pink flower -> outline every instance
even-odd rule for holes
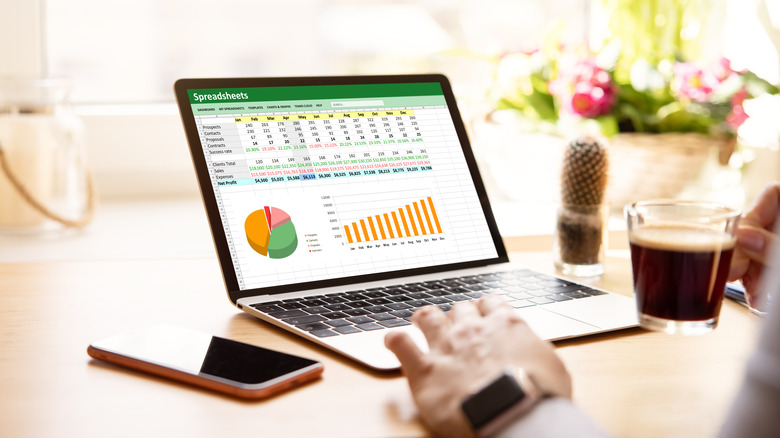
[[[731,98],[732,110],[727,116],[726,119],[727,124],[735,130],[745,122],[749,116],[748,116],[744,110],[743,103],[748,96],[747,89],[744,87]]]
[[[580,83],[575,86],[575,91],[569,102],[569,110],[573,113],[583,117],[592,118],[608,114],[613,106],[615,100],[610,88],[604,88],[587,83]]]
[[[739,105],[741,106],[746,98],[748,97],[748,93],[746,87],[743,86],[739,91],[732,96],[731,100],[730,100],[732,105],[737,106],[735,105]]]
[[[739,105],[733,107],[731,112],[727,115],[726,120],[727,124],[733,129],[735,130],[741,126],[749,117],[745,112],[743,105]]]
[[[680,96],[691,100],[700,101],[705,101],[713,91],[719,82],[715,74],[710,71],[706,72],[693,63],[683,62],[679,62],[674,65],[674,77],[671,84],[672,90]]]
[[[728,79],[734,74],[736,73],[731,67],[731,63],[729,59],[723,57],[713,66],[712,71],[719,84]]]
[[[558,78],[549,84],[549,92],[556,97],[565,111],[582,117],[591,118],[608,114],[616,100],[616,89],[608,72],[598,67],[593,59],[585,59],[575,62],[568,71],[563,69],[560,73]]]

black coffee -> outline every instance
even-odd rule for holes
[[[641,228],[633,231],[630,241],[634,286],[638,310],[643,314],[670,320],[689,321],[707,320],[718,317],[736,238],[719,231],[681,226],[657,226]]]

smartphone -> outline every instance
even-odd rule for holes
[[[747,306],[746,296],[745,295],[746,291],[744,287],[741,283],[730,282],[726,284],[725,296],[743,305]]]
[[[324,372],[321,362],[169,325],[157,325],[144,330],[130,332],[93,343],[88,347],[87,352],[91,357],[157,375],[240,397],[254,399],[265,398],[319,377]]]

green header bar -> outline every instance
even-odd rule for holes
[[[365,100],[337,99],[288,101],[273,101],[238,103],[213,103],[191,104],[194,115],[221,114],[249,114],[314,111],[318,112],[327,111],[356,111],[389,108],[401,108],[446,105],[445,95],[431,96],[394,97],[387,98]]]
[[[187,90],[191,104],[275,101],[350,98],[370,98],[442,95],[443,91],[438,81],[428,83],[376,84],[326,85],[298,86],[284,86],[241,88],[201,89]]]

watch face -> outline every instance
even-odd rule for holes
[[[470,396],[462,403],[462,409],[469,420],[473,429],[478,430],[495,418],[523,400],[526,396],[524,391],[512,375],[505,373],[477,393]]]

